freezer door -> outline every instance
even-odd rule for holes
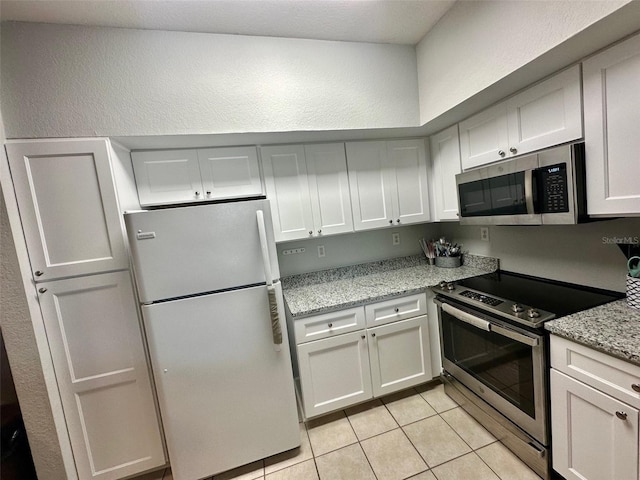
[[[280,286],[276,283],[284,339],[281,350],[277,351],[273,343],[266,287],[261,286],[143,306],[143,314],[174,480],[193,480],[213,475],[299,446],[300,439],[292,373]]]
[[[279,274],[270,209],[268,200],[248,201],[154,210],[125,214],[126,227],[134,262],[135,275],[141,303],[149,303],[153,301],[262,283],[266,281],[258,229],[257,210],[263,210],[272,276],[277,279]]]

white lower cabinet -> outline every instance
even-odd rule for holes
[[[555,336],[551,336],[551,409],[553,468],[568,480],[599,480],[612,479],[639,480],[639,443],[640,367]]]
[[[40,283],[38,287],[41,308],[79,479],[113,480],[133,475],[165,464],[163,445],[137,311],[129,271],[111,273]]]
[[[302,400],[306,418],[314,417],[425,382],[432,379],[428,326],[426,314],[407,318],[407,305],[421,304],[425,311],[425,294],[418,294],[364,306],[293,320]],[[376,305],[381,305],[383,311],[390,309],[396,316],[396,320],[388,319],[384,325],[364,328],[375,323],[374,313],[380,311]]]

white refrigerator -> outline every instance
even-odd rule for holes
[[[134,270],[173,476],[174,480],[194,480],[213,475],[300,446],[300,440],[292,370],[269,204],[267,200],[246,201],[135,212],[124,214],[134,263]]]

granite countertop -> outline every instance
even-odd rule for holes
[[[454,281],[495,271],[498,267],[497,259],[466,254],[463,266],[456,268],[442,268],[428,265],[424,258],[419,255],[359,265],[282,278],[284,297],[292,317],[297,318],[382,300],[397,296],[406,295],[419,292],[442,281]]]
[[[640,310],[629,307],[625,298],[616,301],[554,320],[545,323],[545,329],[554,334],[560,336],[638,365],[640,365]]]

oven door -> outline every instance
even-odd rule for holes
[[[547,382],[545,364],[545,335],[533,333],[495,318],[469,307],[438,297],[437,300],[444,370],[454,377],[527,433],[544,445],[548,445],[546,388]]]

